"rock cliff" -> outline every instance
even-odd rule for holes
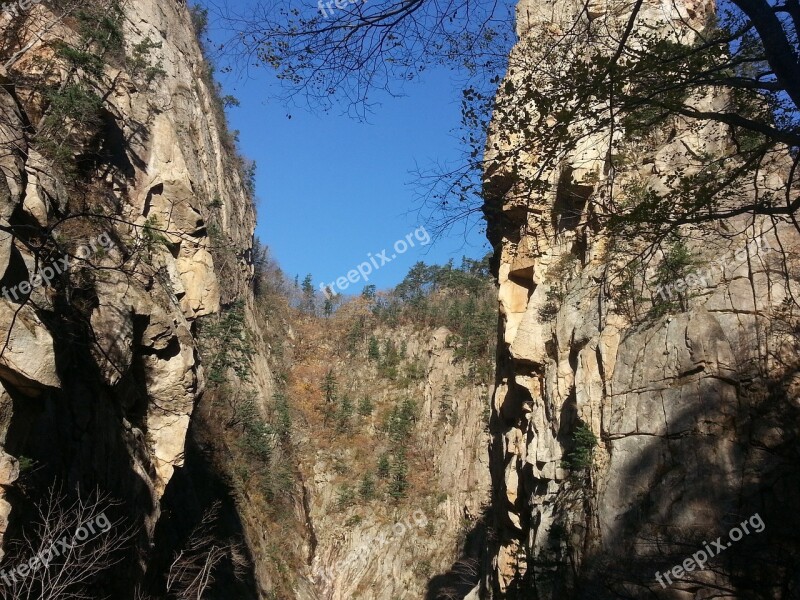
[[[419,406],[410,450],[418,456],[412,460],[409,477],[412,486],[405,501],[396,506],[370,506],[365,510],[356,504],[342,506],[336,463],[375,459],[376,443],[355,443],[341,454],[318,449],[306,468],[310,471],[305,477],[310,497],[309,517],[314,524],[317,542],[311,568],[322,592],[319,597],[340,600],[355,598],[390,600],[399,597],[444,597],[447,589],[455,596],[478,571],[481,541],[466,539],[469,532],[482,521],[489,494],[485,407],[489,391],[487,385],[462,383],[467,374],[465,365],[454,360],[452,348],[447,347],[448,330],[443,328],[433,331],[391,331],[384,334],[399,346],[404,345],[411,361],[419,361],[422,370],[420,379],[411,386],[397,388],[388,381],[378,386],[367,385],[377,407],[390,404],[399,394],[418,399]],[[372,432],[382,427],[376,413],[366,419]],[[374,376],[369,366],[357,376],[369,382]],[[370,472],[368,467],[355,472]]]
[[[0,78],[2,173],[0,180],[2,301],[4,342],[1,361],[2,530],[8,547],[29,533],[45,490],[56,482],[58,493],[74,500],[95,494],[114,500],[117,522],[135,528],[119,561],[94,593],[123,598],[161,586],[157,554],[176,551],[213,500],[224,503],[225,532],[243,539],[250,536],[224,486],[214,487],[215,468],[199,457],[190,433],[207,378],[198,342],[198,323],[241,301],[257,332],[250,293],[252,239],[255,219],[248,165],[238,156],[184,2],[23,2],[0,15]],[[262,399],[271,397],[272,377],[264,359],[256,362],[254,382]],[[239,589],[240,597],[255,597],[252,568]],[[4,596],[39,597],[33,588],[5,589]]]
[[[313,540],[303,572],[310,583],[307,596],[324,600],[463,597],[477,582],[485,546],[484,512],[489,502],[489,474],[486,451],[488,414],[485,409],[491,391],[487,374],[475,375],[475,364],[458,356],[454,335],[449,329],[421,324],[413,309],[410,323],[388,325],[375,317],[370,302],[358,299],[340,307],[333,316],[322,318],[306,315],[295,320],[288,394],[294,399],[299,476],[304,486],[308,524]]]
[[[502,328],[497,387],[493,402],[491,459],[495,537],[485,596],[500,598],[790,598],[798,594],[796,541],[786,528],[796,526],[798,469],[795,465],[798,409],[796,316],[798,231],[790,219],[747,215],[679,229],[673,244],[621,238],[597,223],[616,201],[636,201],[635,191],[667,189],[676,174],[699,170],[697,157],[723,156],[733,141],[727,128],[712,122],[675,118],[643,138],[621,139],[607,127],[589,131],[574,145],[562,148],[556,162],[545,162],[542,148],[526,144],[525,127],[559,128],[559,115],[537,115],[518,123],[501,117],[504,106],[529,107],[534,93],[557,94],[564,84],[556,68],[550,77],[540,75],[549,50],[567,31],[575,35],[562,50],[576,56],[611,55],[628,22],[634,3],[521,1],[517,10],[518,41],[497,101],[498,107],[486,152],[486,209],[490,239],[496,250]],[[644,1],[632,31],[650,31],[674,43],[690,44],[713,17],[714,4],[687,0],[669,3]],[[772,158],[749,186],[738,186],[734,195],[739,202],[763,193],[785,194],[790,164],[785,151]],[[731,529],[731,542],[702,569],[684,570],[667,585],[662,576],[716,539],[726,540]],[[702,110],[724,108],[730,100],[724,89],[692,100]],[[765,527],[736,541],[733,527],[762,517]],[[657,278],[680,258],[690,268],[670,281]]]

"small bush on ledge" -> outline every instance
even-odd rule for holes
[[[589,427],[585,424],[581,423],[574,431],[572,435],[571,446],[571,450],[567,453],[562,462],[562,467],[574,471],[582,470],[591,467],[594,448],[597,446],[598,441],[596,437]]]

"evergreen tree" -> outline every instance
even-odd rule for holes
[[[337,429],[340,433],[344,433],[350,431],[351,420],[353,413],[353,405],[349,396],[344,396],[337,412]]]
[[[391,467],[388,454],[384,453],[379,457],[377,471],[379,477],[383,479],[387,479],[390,474]]]
[[[302,283],[303,304],[302,308],[311,313],[316,313],[316,301],[312,275],[308,274],[304,279]]]
[[[397,348],[394,342],[390,339],[385,342],[382,360],[379,367],[381,376],[393,380],[397,378],[398,368],[401,359]]]
[[[407,442],[413,428],[416,417],[416,404],[412,401],[406,398],[400,405],[395,407],[390,414],[387,425],[387,432],[392,443],[398,446],[403,446]]]
[[[274,397],[275,403],[276,422],[275,431],[284,442],[289,442],[291,431],[291,417],[287,399],[285,394],[281,392],[277,392]]]
[[[446,422],[452,414],[453,407],[452,404],[452,393],[449,385],[447,382],[442,389],[442,394],[439,403],[439,422]]]
[[[368,285],[364,287],[362,293],[362,297],[368,300],[374,300],[376,297],[376,285]]]
[[[396,366],[400,361],[400,356],[397,348],[393,340],[389,339],[385,343],[383,355],[383,362],[385,366]]]
[[[333,369],[330,369],[326,374],[325,378],[323,382],[323,390],[325,398],[325,402],[329,404],[335,401],[336,392],[337,386],[335,375]]]
[[[368,396],[365,396],[360,400],[358,408],[358,412],[360,416],[366,417],[371,415],[374,409],[373,404]]]
[[[340,486],[337,499],[337,509],[342,510],[349,508],[353,503],[355,499],[355,490],[349,485],[345,484],[345,485]]]
[[[380,351],[378,340],[372,335],[369,340],[368,353],[368,358],[375,361],[379,361],[381,356]]]
[[[347,336],[347,348],[350,353],[355,352],[364,335],[365,323],[365,319],[362,315],[355,320]]]
[[[213,321],[204,326],[201,332],[203,344],[208,348],[209,354],[213,352],[209,367],[209,381],[214,384],[219,385],[227,383],[230,369],[242,380],[248,381],[251,371],[250,360],[255,351],[247,327],[245,319],[244,306],[241,301],[237,301],[234,305],[222,313],[215,322]]]
[[[375,496],[375,482],[373,477],[371,473],[366,473],[362,479],[359,490],[360,495],[363,500],[368,501],[372,500]]]
[[[389,482],[389,495],[396,501],[403,499],[407,493],[408,485],[407,476],[408,470],[405,452],[400,452],[395,457],[391,468]]]

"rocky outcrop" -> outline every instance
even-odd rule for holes
[[[350,433],[336,434],[333,415],[303,433],[298,445],[301,450],[300,464],[307,497],[307,517],[314,534],[308,570],[309,590],[297,597],[325,600],[364,598],[389,600],[406,595],[417,598],[463,597],[476,583],[485,544],[484,512],[489,498],[489,473],[487,461],[486,400],[490,392],[489,386],[470,374],[470,362],[456,359],[447,329],[406,326],[390,330],[379,329],[374,332],[378,339],[404,349],[398,372],[414,368],[414,378],[400,381],[382,377],[374,361],[366,360],[358,371],[350,372],[342,363],[338,387],[357,401],[362,393],[374,404],[370,414],[355,413]],[[388,483],[374,469],[385,448],[388,411],[406,398],[415,404],[414,426],[405,442],[408,462],[408,493],[402,498],[392,498],[384,490]],[[371,475],[375,488],[371,499],[364,497],[363,476]],[[326,368],[340,366],[336,360],[323,360]],[[296,373],[306,373],[309,362],[303,361]],[[343,501],[344,489],[353,490]],[[332,414],[335,409],[325,406],[324,410]]]
[[[251,314],[250,262],[255,216],[246,176],[228,133],[185,2],[126,2],[98,1],[83,3],[29,3],[29,10],[1,15],[3,67],[0,71],[0,146],[0,223],[1,325],[4,341],[0,355],[0,443],[0,484],[6,493],[2,501],[0,531],[25,532],[36,496],[55,480],[68,491],[97,489],[123,502],[120,515],[142,530],[127,560],[117,566],[117,581],[98,590],[117,598],[131,597],[148,565],[148,557],[162,514],[162,500],[195,506],[174,474],[186,469],[187,435],[206,383],[197,337],[197,321],[240,299]],[[271,395],[271,375],[264,359],[254,361],[263,398]],[[24,465],[25,493],[15,486]]]
[[[557,167],[539,162],[538,149],[523,145],[524,134],[496,118],[487,148],[486,191],[490,238],[496,249],[502,328],[497,388],[493,401],[492,444],[493,514],[497,532],[485,596],[501,598],[706,598],[718,593],[727,597],[789,598],[798,593],[796,545],[784,528],[797,520],[791,505],[797,501],[798,469],[791,464],[797,448],[796,316],[798,232],[789,219],[743,216],[702,228],[687,227],[679,231],[693,266],[689,274],[659,288],[652,276],[670,251],[662,246],[650,254],[650,263],[632,263],[648,245],[643,239],[616,239],[593,218],[634,184],[663,191],[672,173],[692,173],[697,155],[714,156],[731,143],[720,124],[674,120],[669,131],[655,131],[648,141],[631,142],[629,163],[613,165],[607,129],[589,133],[577,147],[565,148]],[[498,102],[524,104],[528,99],[520,82],[537,49],[568,30],[620,32],[630,15],[630,3],[522,2],[517,9],[518,42]],[[686,43],[703,27],[714,5],[689,1],[670,3],[645,2],[635,26]],[[765,521],[764,530],[727,543],[724,555],[661,586],[662,577],[708,543],[757,514]],[[787,162],[779,157],[769,162],[754,187],[737,189],[739,199],[767,190],[785,194]],[[575,54],[603,51],[600,36],[576,35],[586,47],[574,47]],[[725,91],[692,100],[707,109],[726,105]],[[532,174],[550,184],[533,190],[519,181]],[[544,79],[537,83],[543,93],[560,82]],[[517,145],[513,161],[497,158]]]

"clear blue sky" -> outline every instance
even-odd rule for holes
[[[258,236],[268,245],[288,276],[312,274],[316,288],[341,276],[385,248],[391,258],[394,243],[427,224],[413,211],[417,205],[412,173],[416,166],[458,159],[461,153],[456,130],[460,122],[460,92],[447,72],[430,70],[422,82],[405,86],[406,97],[385,99],[366,124],[334,112],[315,114],[303,109],[289,111],[282,103],[270,99],[278,84],[269,69],[252,70],[249,79],[218,73],[226,94],[235,95],[242,105],[229,111],[230,128],[240,131],[240,146],[244,154],[257,162]],[[368,281],[382,289],[396,285],[416,261],[442,264],[452,257],[458,265],[462,255],[477,259],[489,251],[481,222],[465,236],[464,227],[456,228],[450,235],[424,247],[412,248],[395,260],[378,268]],[[210,32],[215,40],[220,34],[212,13]],[[352,285],[346,293],[359,293],[364,284]]]

